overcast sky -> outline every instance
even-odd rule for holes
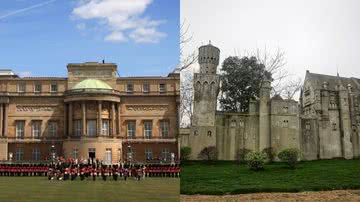
[[[306,70],[317,73],[336,75],[337,67],[341,76],[360,78],[360,0],[307,0],[303,1],[277,0],[188,0],[181,0],[181,20],[191,25],[190,31],[193,35],[193,42],[188,44],[184,51],[189,53],[211,40],[213,44],[221,49],[221,62],[228,56],[258,49],[274,49],[279,48],[286,52],[287,69],[294,74],[304,77]]]

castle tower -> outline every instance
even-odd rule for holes
[[[352,133],[351,124],[350,114],[349,105],[349,98],[347,89],[343,86],[341,82],[339,80],[339,90],[338,88],[339,96],[339,100],[340,116],[341,138],[342,150],[342,154],[345,159],[352,159],[353,157],[353,152],[351,138]]]
[[[194,74],[194,107],[192,122],[192,128],[190,136],[190,145],[192,148],[192,158],[196,159],[201,150],[209,146],[216,146],[216,126],[215,128],[216,119],[215,117],[217,105],[217,98],[219,90],[219,76],[216,74],[219,61],[220,50],[216,47],[210,44],[199,47],[199,54],[198,59],[200,67],[200,72]]]
[[[261,86],[260,93],[259,115],[259,151],[263,151],[263,149],[268,148],[269,148],[271,144],[270,139],[271,141],[270,132],[270,97],[271,85],[271,81],[267,80],[264,80]]]

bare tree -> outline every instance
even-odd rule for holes
[[[258,48],[253,52],[247,55],[254,56],[258,59],[260,63],[264,64],[267,71],[271,73],[273,78],[272,85],[272,90],[271,92],[272,96],[277,94],[287,99],[293,99],[297,92],[301,89],[302,83],[302,79],[299,77],[295,77],[288,72],[285,68],[286,65],[285,52],[278,47],[274,52],[270,52],[266,47],[263,49]]]
[[[197,52],[195,51],[187,55],[184,52],[185,47],[191,42],[193,38],[192,34],[189,33],[190,25],[184,20],[180,28],[180,57],[181,59],[179,67],[181,77],[180,92],[181,101],[180,106],[180,127],[187,127],[191,126],[191,122],[193,113],[192,114],[193,106],[193,69],[192,65],[196,63],[198,58]]]

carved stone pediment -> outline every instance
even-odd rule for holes
[[[129,111],[168,111],[168,105],[128,105],[127,104],[126,109]]]
[[[16,111],[19,112],[52,112],[56,110],[56,106],[48,105],[17,105],[16,107]]]

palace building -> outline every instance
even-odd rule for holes
[[[170,162],[171,156],[177,158],[179,149],[177,140],[178,130],[179,84],[180,79],[178,73],[171,73],[166,77],[117,77],[117,64],[91,62],[79,64],[67,64],[68,78],[48,77],[27,77],[21,78],[10,70],[0,70],[0,160],[15,161],[39,161],[49,159],[55,156],[62,156],[66,158],[83,159],[93,158],[108,163],[125,162]]]

